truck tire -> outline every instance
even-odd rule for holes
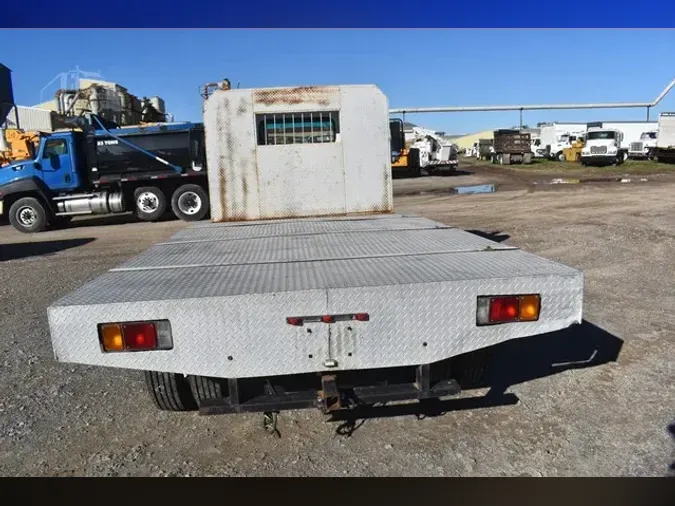
[[[189,376],[188,380],[194,398],[200,407],[204,400],[215,399],[222,399],[228,396],[227,380],[222,378],[214,378],[202,376]]]
[[[171,207],[173,212],[176,217],[184,221],[197,221],[201,220],[208,214],[209,208],[209,198],[208,194],[203,188],[198,185],[192,184],[187,184],[181,186],[174,191],[171,200]]]
[[[560,151],[556,156],[557,161],[561,162],[565,162],[566,160],[566,158],[564,152]]]
[[[39,232],[45,229],[47,225],[47,213],[42,203],[37,199],[33,197],[25,197],[19,199],[10,206],[9,215],[9,220],[12,226],[17,230],[23,233],[34,233]]]
[[[149,392],[157,408],[164,411],[191,411],[197,409],[197,404],[186,379],[182,374],[151,371],[145,371],[145,381]]]
[[[136,216],[143,221],[155,221],[162,217],[166,211],[167,207],[166,197],[162,191],[156,187],[138,187],[134,193],[134,203]]]

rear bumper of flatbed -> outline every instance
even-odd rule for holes
[[[424,218],[393,215],[346,218],[321,218],[225,224],[196,223],[54,303],[48,310],[52,343],[57,361],[222,378],[263,378],[309,374],[318,377],[335,374],[339,379],[351,371],[419,367],[517,338],[553,332],[582,321],[583,275],[580,271]],[[121,353],[103,353],[97,330],[100,323],[169,319],[173,341],[171,350]],[[476,298],[481,295],[502,295],[541,293],[541,312],[539,320],[481,327],[476,326]],[[308,322],[300,326],[288,325],[287,317],[368,313],[368,321]],[[434,386],[412,387],[416,380],[402,381],[399,393],[406,398],[422,398],[431,394]],[[251,410],[256,403],[245,405],[233,399],[215,403],[206,411],[231,412]],[[308,389],[309,397],[283,397],[304,405],[316,405],[315,390]],[[375,390],[358,390],[360,397],[368,398]]]

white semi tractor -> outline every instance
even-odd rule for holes
[[[204,103],[204,116],[211,222],[197,222],[54,302],[47,311],[56,361],[144,371],[149,391],[157,407],[171,411],[198,410],[203,414],[261,412],[317,407],[326,412],[386,401],[440,398],[459,393],[466,355],[512,339],[548,333],[582,322],[583,274],[578,270],[422,217],[394,214],[390,152],[402,149],[402,139],[391,135],[387,97],[372,84],[286,88],[216,90]]]
[[[650,143],[645,137],[650,137],[648,132],[655,132],[658,127],[658,123],[653,121],[607,121],[589,123],[587,128],[597,128],[621,132],[621,140],[619,148],[619,153],[620,161],[625,161],[630,158],[643,158],[648,156],[648,151],[645,153],[645,144],[654,146],[653,142]]]

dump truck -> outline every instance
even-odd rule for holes
[[[203,110],[211,219],[192,224],[54,302],[47,310],[52,345],[56,361],[143,371],[151,398],[159,409],[170,411],[198,410],[202,414],[263,412],[267,423],[285,409],[320,408],[325,414],[375,403],[443,398],[460,393],[462,375],[485,370],[483,360],[465,360],[501,342],[556,331],[582,322],[583,272],[424,217],[394,213],[390,153],[401,152],[400,137],[391,137],[387,98],[374,84],[280,88],[217,90],[206,99]]]
[[[494,139],[492,159],[493,163],[510,165],[508,164],[519,163],[527,164],[532,163],[531,141],[529,133],[518,131],[520,130],[507,130],[503,129],[494,131]]]
[[[69,128],[49,133],[37,133],[28,146],[35,152],[29,159],[16,161],[0,169],[0,215],[6,213],[13,227],[24,233],[35,233],[63,223],[74,216],[93,214],[113,214],[133,211],[140,220],[156,221],[170,210],[180,219],[194,221],[204,218],[209,211],[205,164],[204,124],[190,122],[150,124],[141,126],[119,127],[94,115],[76,118],[76,123]]]

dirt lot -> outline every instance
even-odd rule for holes
[[[546,186],[532,184],[539,176],[517,176],[502,170],[475,166],[468,175],[395,181],[397,212],[420,214],[485,235],[584,270],[586,279],[585,324],[571,331],[508,343],[496,349],[490,392],[486,388],[443,403],[443,416],[416,416],[413,409],[387,407],[350,427],[311,411],[283,413],[279,422],[280,440],[262,433],[260,415],[205,417],[157,412],[146,394],[140,373],[55,363],[52,357],[45,311],[51,301],[185,226],[174,221],[153,224],[135,223],[126,218],[76,220],[70,228],[27,237],[6,226],[0,227],[0,301],[4,311],[0,327],[0,475],[409,475],[531,475],[535,476],[666,475],[675,460],[674,443],[668,427],[675,422],[675,181],[667,177],[657,183],[568,185]],[[481,195],[449,195],[448,186],[496,182],[499,192]]]

